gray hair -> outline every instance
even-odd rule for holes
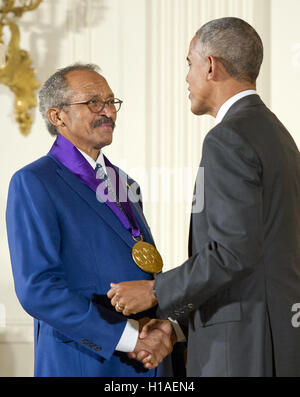
[[[87,64],[75,63],[75,64],[59,69],[51,76],[48,79],[42,86],[39,93],[39,109],[46,124],[47,128],[51,135],[57,135],[58,132],[56,128],[49,120],[46,113],[49,108],[54,107],[61,108],[65,102],[70,92],[67,81],[65,77],[67,73],[74,71],[81,70],[88,70],[98,72],[101,70],[97,65],[91,64]]]
[[[243,20],[235,17],[226,17],[210,21],[203,26],[196,32],[197,42],[196,46],[199,52],[202,57],[213,56],[220,60],[223,65],[230,76],[239,81],[247,81],[254,83],[259,73],[263,58],[263,44],[260,37],[253,27]]]

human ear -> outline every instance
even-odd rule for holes
[[[61,117],[61,109],[55,108],[49,108],[46,113],[48,119],[54,126],[59,127],[65,126],[65,125]]]
[[[208,60],[208,70],[207,79],[210,80],[216,80],[219,72],[219,63],[218,61],[215,57],[211,56],[210,56],[206,59]]]
[[[215,72],[215,68],[216,66],[215,62],[215,58],[211,56],[210,55],[207,59],[208,69],[208,74],[207,72],[208,80],[212,80]]]

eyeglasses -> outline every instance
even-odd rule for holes
[[[61,104],[61,107],[74,105],[81,104],[87,105],[90,111],[94,113],[97,113],[102,111],[105,107],[105,105],[108,105],[111,110],[115,113],[119,111],[123,102],[123,101],[117,98],[110,99],[106,101],[104,101],[100,100],[95,98],[87,101],[82,101],[69,103]]]

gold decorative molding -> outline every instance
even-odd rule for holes
[[[30,11],[36,9],[43,0],[2,0],[0,7],[0,62],[4,62],[0,66],[0,83],[7,85],[15,95],[15,118],[19,125],[20,130],[23,135],[28,135],[30,131],[32,123],[32,116],[29,112],[29,109],[36,107],[37,103],[34,91],[38,88],[40,84],[35,77],[35,71],[31,66],[31,60],[27,51],[20,49],[20,32],[16,22],[12,20],[12,16],[21,17],[24,12]],[[11,35],[10,41],[6,50],[4,45],[3,36],[3,29],[6,25],[9,28]]]

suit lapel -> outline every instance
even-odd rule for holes
[[[131,236],[130,232],[126,230],[117,217],[105,203],[102,203],[97,200],[95,192],[82,182],[69,170],[63,165],[52,155],[47,155],[50,157],[56,162],[58,166],[56,170],[58,174],[72,190],[78,194],[107,224],[110,227],[117,233],[130,248],[134,245],[134,241]],[[133,203],[129,202],[133,210],[141,229],[142,234],[146,237],[145,240],[153,243],[153,240],[150,229],[147,223],[139,203]],[[127,186],[123,187],[127,190]]]
[[[110,227],[118,234],[129,247],[131,247],[134,245],[134,241],[131,236],[130,232],[125,229],[119,220],[111,210],[105,203],[102,203],[97,200],[95,192],[82,182],[70,171],[60,163],[52,156],[50,156],[59,165],[56,170],[58,174],[72,190],[76,193],[98,214],[107,224]]]
[[[147,222],[140,204],[139,205],[138,199],[139,199],[135,194],[133,190],[130,190],[130,186],[126,183],[128,179],[126,174],[120,169],[116,167],[120,176],[120,181],[123,187],[123,189],[130,191],[130,194],[137,200],[131,201],[129,199],[129,204],[131,207],[137,220],[139,227],[140,225],[141,232],[145,238],[146,241],[150,243],[154,244],[154,240],[152,236],[150,228]]]
[[[130,203],[130,204],[133,209],[135,215],[140,226],[142,234],[146,237],[144,240],[150,243],[154,244],[154,240],[149,226],[146,220],[141,207],[139,203]]]

